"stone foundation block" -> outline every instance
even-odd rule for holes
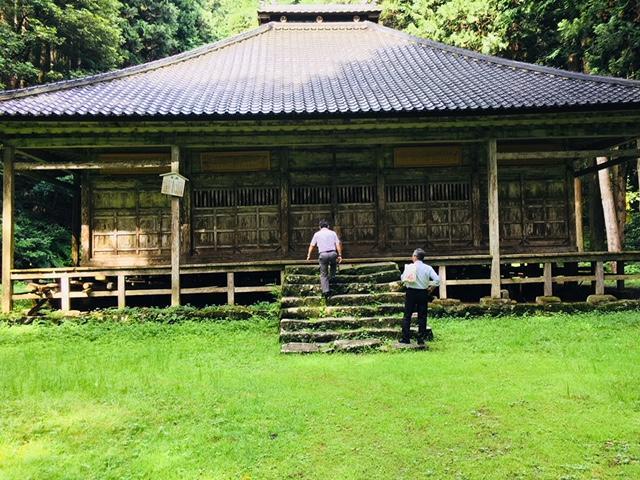
[[[608,294],[600,295],[593,294],[588,296],[586,300],[587,304],[592,305],[598,305],[617,301],[616,297]]]
[[[535,300],[535,304],[541,305],[556,304],[561,303],[561,299],[559,297],[555,296],[537,296]]]

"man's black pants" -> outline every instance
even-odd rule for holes
[[[402,342],[410,342],[411,333],[410,328],[412,314],[417,310],[418,316],[418,340],[423,342],[427,334],[426,322],[427,318],[428,293],[426,289],[419,289],[407,288],[406,291],[404,315],[402,326]]]

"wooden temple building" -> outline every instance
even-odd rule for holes
[[[483,286],[485,295],[499,296],[501,288],[514,283],[538,283],[547,295],[564,280],[593,282],[597,292],[603,291],[605,279],[622,280],[631,276],[604,274],[603,262],[640,260],[638,252],[584,251],[584,237],[600,225],[582,200],[598,170],[638,156],[638,149],[626,146],[640,136],[640,82],[583,74],[501,59],[414,37],[378,24],[379,8],[369,5],[315,6],[268,6],[259,11],[260,26],[242,34],[165,59],[104,74],[0,93],[0,139],[3,154],[2,309],[12,308],[13,282],[46,278],[60,285],[53,295],[68,310],[79,297],[110,297],[121,307],[133,296],[160,295],[177,305],[190,295],[223,293],[231,304],[237,294],[271,290],[271,286],[238,282],[240,272],[272,272],[275,284],[285,265],[302,261],[319,219],[329,219],[342,237],[346,261],[404,260],[415,247],[423,247],[444,278],[440,295],[459,285]],[[14,270],[14,176],[19,173],[51,178],[72,172],[78,189],[74,206],[73,267],[60,269]],[[106,278],[110,287],[75,292],[74,284]],[[163,180],[166,188],[184,189],[181,196],[162,193]],[[131,282],[157,276],[157,284]],[[608,159],[596,165],[596,156]]]

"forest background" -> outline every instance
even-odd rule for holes
[[[155,60],[215,41],[257,26],[258,0],[0,0],[0,89],[11,89],[98,73]],[[571,70],[640,80],[640,0],[383,0],[381,23],[419,36],[492,55]],[[48,183],[31,181],[20,177],[17,187],[16,268],[69,265],[70,261],[69,190]],[[640,215],[638,211],[638,171],[635,162],[611,170],[615,184],[626,200],[625,240],[627,248],[640,249]]]

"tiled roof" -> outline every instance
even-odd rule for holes
[[[0,93],[0,117],[56,117],[184,117],[275,116],[285,114],[328,114],[344,116],[377,112],[430,112],[448,114],[460,112],[513,111],[575,107],[640,105],[640,82],[580,74],[499,59],[413,37],[370,22],[330,23],[276,23],[272,22],[232,38],[163,60],[87,78]]]

